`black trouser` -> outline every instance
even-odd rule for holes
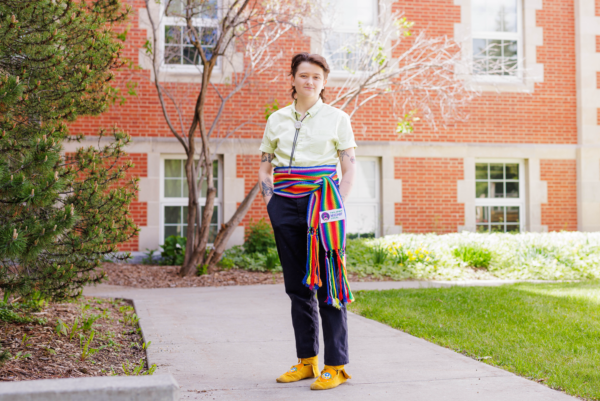
[[[271,199],[267,208],[274,232],[277,247],[283,270],[285,289],[291,300],[291,310],[298,358],[309,358],[317,355],[319,351],[319,327],[317,305],[322,319],[325,348],[324,359],[326,365],[344,365],[348,363],[348,343],[347,314],[345,306],[339,309],[325,303],[327,295],[325,264],[325,252],[323,246],[319,243],[320,276],[323,286],[316,291],[317,295],[302,283],[306,273],[307,251],[307,209],[309,196],[298,198],[291,198],[275,195]]]

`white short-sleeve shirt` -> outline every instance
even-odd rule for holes
[[[326,104],[319,98],[316,104],[309,109],[300,129],[292,162],[292,166],[306,167],[322,165],[334,165],[338,163],[338,151],[357,147],[348,114],[341,110]],[[268,119],[260,148],[260,152],[275,154],[271,163],[276,167],[288,166],[292,149],[295,132],[295,122],[301,120],[301,114],[296,111],[295,102],[271,114]]]

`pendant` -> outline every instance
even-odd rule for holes
[[[295,124],[294,125],[296,129],[300,129],[302,126],[302,122],[300,121],[295,121]]]

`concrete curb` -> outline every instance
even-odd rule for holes
[[[3,383],[0,387],[0,401],[104,401],[108,400],[131,401],[179,401],[179,386],[171,374],[163,375],[128,377],[119,377],[113,376],[43,380],[26,381]]]

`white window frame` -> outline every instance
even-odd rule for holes
[[[165,211],[164,213],[165,206],[188,206],[188,197],[181,197],[177,198],[173,197],[165,197],[165,188],[164,184],[165,178],[165,160],[186,160],[188,156],[181,154],[163,154],[160,158],[160,162],[159,215],[159,245],[164,245],[165,235]],[[217,227],[220,227],[222,223],[222,213],[223,207],[222,203],[223,185],[223,165],[221,158],[217,157],[216,160],[218,164],[218,197],[215,197],[214,206],[217,206]],[[199,198],[200,208],[206,204],[206,198]]]
[[[519,206],[519,231],[523,232],[527,226],[525,221],[526,215],[526,201],[525,166],[525,160],[523,159],[497,158],[479,158],[475,160],[474,168],[476,172],[476,165],[480,163],[495,163],[518,164],[519,178],[519,198],[477,198],[475,195],[475,207],[472,211],[475,215],[476,211],[475,208],[478,206]],[[475,232],[477,232],[477,226],[476,215],[475,218]],[[473,185],[476,186],[477,179],[475,174],[475,179]]]
[[[321,35],[321,42],[322,54],[326,59],[331,68],[329,76],[333,76],[335,80],[335,78],[347,78],[356,74],[364,73],[364,71],[360,70],[353,73],[346,70],[340,69],[335,69],[329,58],[325,53],[325,48],[326,34],[324,31]],[[355,34],[359,33],[359,27],[357,26],[356,28],[332,29],[332,32],[338,33],[351,34]],[[375,17],[374,19],[377,25],[379,22],[379,0],[364,0],[373,2],[374,12]]]
[[[381,161],[381,157],[357,156],[356,159],[359,164],[362,161],[375,161],[375,190],[376,198],[361,198],[357,196],[360,192],[360,188],[354,187],[350,194],[346,204],[351,203],[352,206],[371,206],[375,205],[375,214],[376,218],[375,227],[375,238],[380,237],[382,224],[381,217]],[[338,174],[341,183],[341,167],[338,162]]]
[[[501,76],[497,75],[484,75],[482,74],[476,75],[473,70],[473,65],[471,65],[471,76],[473,81],[477,83],[522,83],[523,79],[524,53],[523,15],[523,0],[516,0],[517,4],[517,33],[507,32],[477,31],[473,30],[473,24],[471,21],[471,42],[470,47],[472,54],[471,60],[474,60],[474,56],[473,39],[489,39],[512,40],[517,40],[517,75],[511,76],[505,75]],[[475,17],[473,3],[471,1],[471,15],[472,21]]]
[[[162,62],[160,66],[160,71],[168,73],[181,73],[186,74],[202,72],[204,67],[200,64],[196,65],[189,65],[167,64],[165,58],[165,48],[166,44],[165,37],[165,26],[186,26],[185,18],[175,17],[168,17],[165,15],[166,9],[166,1],[162,1],[160,7],[160,13],[161,17],[158,38],[159,49]],[[217,18],[213,19],[207,18],[195,18],[192,20],[193,26],[200,27],[212,27],[219,28],[220,13],[222,0],[218,0],[218,11]],[[221,64],[218,58],[216,66],[219,70]]]

